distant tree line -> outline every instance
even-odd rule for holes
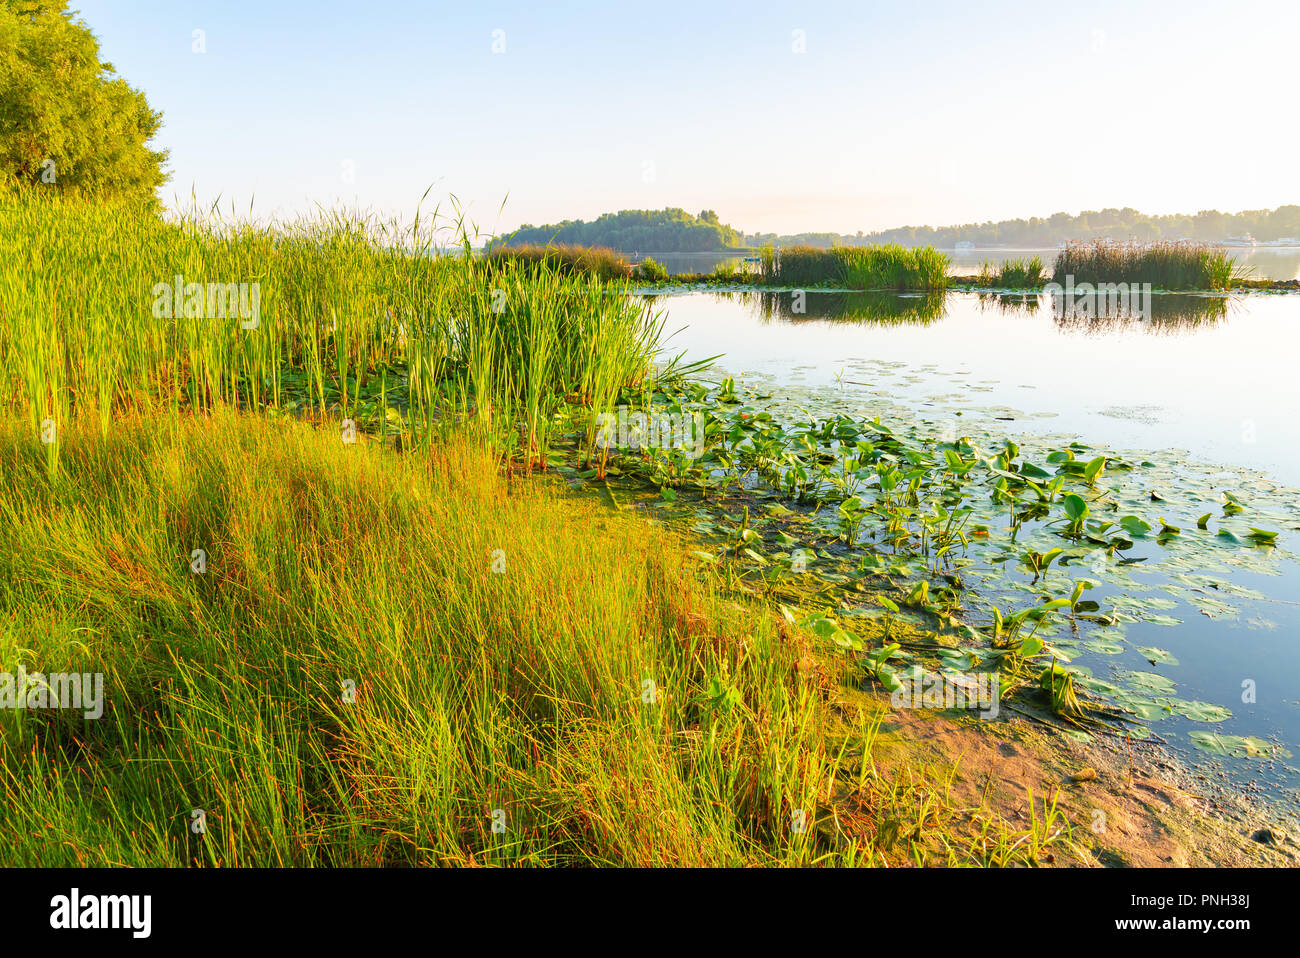
[[[1151,241],[1187,239],[1214,242],[1248,234],[1260,242],[1300,237],[1300,205],[1285,205],[1272,210],[1253,210],[1232,214],[1209,209],[1195,214],[1147,215],[1131,208],[1085,211],[1076,216],[1059,212],[1045,218],[1018,219],[943,227],[906,227],[865,234],[808,233],[792,235],[750,234],[745,237],[746,245],[761,246],[770,243],[776,246],[806,245],[817,247],[895,243],[907,246],[933,245],[940,248],[951,248],[961,241],[980,246],[1051,248],[1067,241],[1101,239]]]
[[[1052,248],[1066,241],[1101,239],[1151,241],[1186,239],[1213,242],[1248,235],[1261,242],[1300,237],[1300,205],[1285,205],[1272,210],[1254,210],[1228,214],[1213,209],[1192,214],[1148,215],[1131,208],[1086,211],[1076,215],[1057,213],[1045,218],[1037,217],[943,227],[905,227],[870,233],[842,234],[830,232],[787,234],[763,233],[745,234],[719,221],[716,211],[704,210],[696,217],[677,207],[660,210],[626,210],[602,215],[593,221],[571,220],[544,226],[525,225],[508,238],[509,245],[558,244],[605,247],[627,253],[702,252],[768,245],[824,248],[895,243],[910,247],[933,246],[950,249],[961,243],[995,247]]]
[[[507,239],[507,245],[558,244],[604,247],[628,253],[691,252],[708,252],[744,246],[741,232],[720,222],[715,211],[705,210],[695,217],[679,207],[660,210],[627,210],[604,214],[593,221],[571,220],[543,226],[524,225]]]

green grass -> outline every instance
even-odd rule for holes
[[[436,255],[436,234],[351,214],[258,228],[207,217],[169,224],[138,208],[13,194],[0,201],[0,673],[102,672],[106,711],[97,721],[61,711],[0,709],[0,863],[19,865],[827,864],[1034,863],[1043,844],[1014,825],[953,807],[926,775],[882,779],[871,762],[868,709],[835,701],[857,668],[686,558],[690,546],[657,527],[517,474],[544,466],[554,424],[611,408],[622,392],[644,388],[663,324],[620,283],[597,283],[551,264]],[[156,316],[153,288],[180,273],[188,282],[260,283],[260,322],[247,329],[232,317]],[[369,410],[404,442],[344,442],[339,419]],[[206,833],[191,830],[193,809],[206,812]],[[202,575],[191,570],[196,549],[207,555]],[[795,811],[807,812],[807,831],[792,828]],[[42,442],[43,421],[53,421],[55,442]]]
[[[980,285],[1014,289],[1028,289],[1041,287],[1045,283],[1044,266],[1040,257],[1036,256],[1029,258],[1014,258],[1006,260],[996,268],[988,260],[983,264],[979,279]]]
[[[624,256],[615,250],[599,247],[587,247],[569,244],[553,244],[549,245],[522,245],[512,246],[496,245],[485,254],[484,260],[495,265],[511,263],[544,264],[564,274],[591,277],[607,281],[625,279],[632,275],[633,269]]]
[[[797,246],[775,250],[768,248],[761,253],[761,275],[764,283],[794,287],[828,285],[863,290],[941,290],[947,288],[949,257],[930,247],[910,248],[893,244],[884,246],[838,247],[827,249]]]
[[[669,274],[665,266],[651,257],[644,257],[637,266],[637,275],[640,280],[651,282],[664,282],[668,280]]]
[[[59,711],[0,710],[0,837],[5,865],[263,865],[267,866],[479,864],[708,865],[996,861],[1016,844],[1014,826],[964,833],[965,814],[949,806],[905,842],[842,831],[830,812],[846,802],[880,824],[909,822],[921,795],[936,801],[933,780],[882,780],[870,767],[869,740],[856,769],[835,780],[849,732],[860,750],[868,714],[825,708],[839,677],[804,668],[811,645],[768,608],[727,598],[689,567],[681,544],[646,523],[499,474],[496,458],[462,436],[404,456],[375,442],[344,445],[336,434],[301,423],[220,409],[209,414],[121,419],[105,437],[92,424],[67,430],[62,469],[52,477],[21,423],[0,426],[0,671],[104,673],[106,709],[97,722]],[[206,834],[190,831],[194,808],[206,813]],[[190,571],[194,549],[207,552],[206,572]],[[792,829],[794,810],[806,810],[807,830]],[[495,809],[504,810],[505,832],[492,832]]]
[[[1229,288],[1235,280],[1244,277],[1245,273],[1224,249],[1201,243],[1165,242],[1151,244],[1098,242],[1072,243],[1059,252],[1053,270],[1054,281],[1064,285],[1067,276],[1074,276],[1074,283],[1108,283],[1151,284],[1152,288],[1168,290],[1216,290]]]
[[[683,865],[806,860],[812,847],[779,826],[791,807],[815,807],[829,776],[815,689],[795,677],[797,646],[782,639],[772,614],[722,601],[692,579],[677,549],[648,527],[498,476],[493,458],[467,441],[441,445],[425,456],[399,456],[375,443],[345,446],[334,433],[220,411],[209,417],[119,422],[106,438],[93,429],[68,432],[60,475],[50,478],[24,429],[9,423],[1,435],[3,671],[91,671],[107,675],[105,715],[96,723],[57,713],[4,711],[1,830],[8,864],[358,865],[529,861]],[[733,708],[713,709],[702,696],[715,679],[742,696]],[[192,807],[207,811],[208,833],[200,842],[186,830]],[[192,549],[208,552],[205,575],[189,570]],[[494,808],[507,810],[507,833],[490,832]],[[654,706],[641,702],[647,678],[660,690]],[[355,681],[356,702],[344,702],[343,681]]]
[[[410,228],[358,213],[256,228],[207,216],[169,224],[143,209],[111,203],[93,204],[18,192],[0,198],[0,410],[24,417],[36,437],[45,421],[54,423],[56,441],[45,446],[52,469],[58,458],[57,431],[75,416],[95,419],[105,434],[116,415],[161,409],[206,410],[223,403],[245,408],[281,407],[295,399],[318,419],[355,417],[363,397],[400,388],[405,415],[393,425],[423,441],[440,422],[471,418],[503,447],[531,464],[544,456],[549,420],[568,396],[593,409],[611,409],[618,389],[639,384],[657,351],[662,325],[641,302],[623,295],[627,281],[604,283],[563,270],[558,264],[509,258],[482,262],[469,255],[437,255],[438,239],[465,235],[460,222],[420,216]],[[261,312],[255,329],[234,318],[155,316],[156,286],[172,284],[178,274],[187,283],[258,283]]]

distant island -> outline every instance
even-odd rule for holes
[[[567,220],[561,223],[542,226],[524,225],[506,239],[506,245],[517,246],[556,244],[606,248],[625,253],[710,252],[746,248],[745,239],[739,231],[720,222],[716,211],[704,210],[696,217],[680,208],[666,208],[662,210],[627,210],[604,214],[593,221]]]
[[[504,240],[506,245],[568,244],[589,247],[604,247],[630,254],[725,251],[802,245],[820,248],[896,243],[910,248],[931,245],[941,249],[1001,247],[1049,250],[1065,242],[1104,239],[1127,241],[1189,240],[1250,246],[1256,243],[1300,243],[1300,205],[1284,205],[1275,209],[1223,213],[1212,209],[1192,214],[1148,215],[1131,208],[1085,211],[1077,215],[1060,212],[1044,218],[1019,219],[941,227],[909,226],[869,233],[746,234],[720,221],[716,212],[707,209],[695,216],[678,207],[661,210],[626,210],[602,215],[593,221],[571,220],[544,226],[525,225]]]

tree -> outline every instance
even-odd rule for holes
[[[161,127],[162,115],[150,108],[143,93],[130,87],[108,63],[99,61],[99,43],[83,20],[75,20],[66,0],[0,0],[0,175],[91,195],[136,197],[155,202],[154,190],[168,178],[163,168],[168,152],[151,150],[145,145]]]

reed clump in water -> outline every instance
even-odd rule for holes
[[[1245,277],[1246,273],[1223,248],[1195,242],[1121,243],[1100,241],[1067,244],[1057,255],[1053,274],[1056,282],[1064,284],[1066,276],[1073,276],[1075,283],[1107,283],[1150,284],[1154,289],[1173,290],[1220,290],[1229,288],[1235,280]]]
[[[543,245],[493,246],[484,256],[485,261],[494,266],[509,262],[533,264],[544,264],[564,274],[598,278],[607,281],[625,279],[632,275],[633,268],[623,255],[612,249],[565,244]]]
[[[979,279],[980,285],[1014,289],[1029,289],[1041,287],[1045,282],[1044,265],[1040,257],[1034,256],[1029,258],[1011,258],[996,267],[986,260],[982,267]]]
[[[825,249],[803,246],[764,250],[760,257],[760,275],[766,284],[798,287],[824,285],[863,290],[935,291],[947,288],[949,257],[931,247],[911,248],[890,244],[875,246],[842,246]]]

